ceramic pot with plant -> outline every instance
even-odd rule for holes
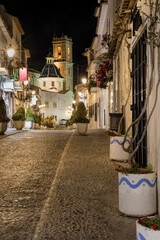
[[[25,109],[23,107],[19,107],[16,112],[17,113],[13,114],[12,119],[14,122],[14,127],[18,130],[22,130],[23,126],[24,128],[25,114]]]
[[[26,115],[25,124],[25,128],[29,129],[33,128],[33,125],[34,115],[31,109],[29,108],[27,108]]]
[[[156,193],[156,173],[153,171],[151,166],[144,168],[140,167],[137,163],[131,165],[131,167],[124,167],[120,165],[119,166],[116,170],[117,172],[118,170],[118,176],[119,198],[119,211],[126,215],[138,217],[139,216],[145,216],[152,215],[156,212],[157,208]]]
[[[77,131],[79,134],[80,135],[87,135],[88,125],[90,121],[88,121],[90,120],[86,118],[87,112],[85,106],[83,102],[79,102],[77,106],[76,117],[74,120],[74,121],[77,125]]]
[[[129,153],[124,151],[122,147],[122,145],[121,145],[124,140],[124,136],[116,135],[114,136],[110,136],[110,159],[120,161],[125,161],[129,159]],[[126,148],[130,145],[130,141],[128,137],[125,141],[124,147]]]
[[[137,240],[160,240],[160,215],[155,214],[157,215],[150,217],[139,217],[137,221],[136,222],[136,234]]]
[[[6,108],[4,100],[1,98],[0,99],[0,134],[4,134],[7,129],[7,125],[10,120],[7,116],[6,112]]]

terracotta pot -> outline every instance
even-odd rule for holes
[[[157,208],[156,195],[156,174],[154,173],[142,174],[125,174],[120,172],[118,173],[119,183],[118,181],[119,189],[119,211],[129,216],[144,216],[151,215],[155,213],[156,213]]]
[[[4,133],[7,129],[7,122],[0,122],[0,134],[4,134]]]

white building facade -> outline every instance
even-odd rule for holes
[[[54,64],[54,59],[51,53],[50,52],[46,58],[46,64],[42,70],[40,77],[36,80],[35,85],[40,88],[39,94],[40,96],[40,104],[44,107],[40,108],[40,112],[42,115],[43,119],[53,116],[56,123],[59,124],[60,120],[63,119],[68,119],[71,117],[72,111],[73,92],[69,90],[63,90],[63,78],[59,70]]]

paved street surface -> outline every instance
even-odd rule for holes
[[[20,133],[0,139],[0,225],[0,239],[3,240],[102,240],[135,240],[135,219],[120,215],[118,209],[118,199],[117,174],[114,169],[116,164],[109,160],[109,138],[103,130],[95,130],[89,131],[88,136],[79,136],[71,131],[36,131],[34,130]]]

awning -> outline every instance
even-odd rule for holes
[[[1,89],[5,92],[15,92],[14,83],[14,79],[10,79],[6,76],[3,76],[1,80]]]

